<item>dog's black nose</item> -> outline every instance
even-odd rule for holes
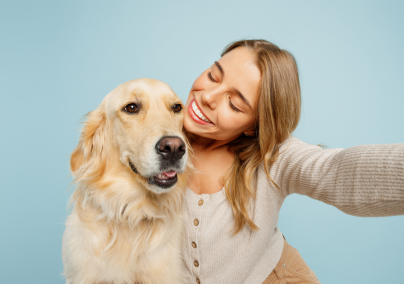
[[[182,158],[183,155],[185,154],[186,146],[184,142],[181,138],[177,137],[163,137],[156,145],[156,149],[157,153],[161,155],[163,158],[171,161],[174,162]]]

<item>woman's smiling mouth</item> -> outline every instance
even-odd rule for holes
[[[213,125],[213,124],[205,115],[199,107],[195,100],[196,99],[193,99],[190,104],[188,109],[191,116],[195,122],[206,125]]]

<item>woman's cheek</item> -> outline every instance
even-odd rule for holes
[[[220,128],[224,131],[229,132],[233,132],[237,131],[242,128],[243,121],[236,115],[227,110],[222,110],[220,114],[219,120],[221,125],[220,124]]]

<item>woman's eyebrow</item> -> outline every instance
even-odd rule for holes
[[[250,107],[251,110],[252,108],[250,104],[246,98],[244,97],[240,91],[234,88],[233,87],[233,92],[234,92],[240,97],[242,101]]]
[[[244,97],[240,91],[234,88],[233,87],[233,92],[235,92],[241,99],[245,104],[250,107],[251,110],[252,108],[250,104],[246,98]],[[222,76],[223,78],[225,74],[223,69],[221,65],[216,60],[214,63],[219,70]]]
[[[216,65],[220,72],[223,77],[224,77],[224,71],[221,65],[216,61],[213,63]]]

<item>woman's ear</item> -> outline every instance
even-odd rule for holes
[[[91,174],[101,174],[105,166],[105,147],[107,135],[106,134],[106,115],[104,107],[101,105],[95,110],[89,113],[88,117],[81,135],[79,143],[72,154],[70,162],[71,170],[76,178],[80,176]]]
[[[255,128],[250,128],[252,129],[249,129],[245,131],[244,130],[244,135],[247,136],[256,136],[256,132]]]

